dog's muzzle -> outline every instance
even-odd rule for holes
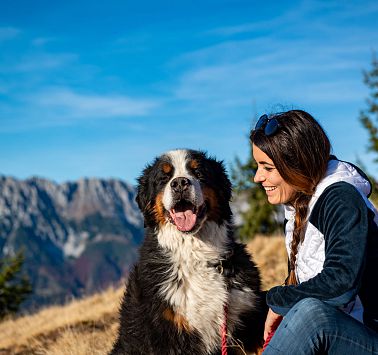
[[[188,232],[192,231],[204,216],[206,208],[205,204],[198,206],[197,205],[198,198],[196,196],[195,189],[190,179],[183,177],[177,177],[171,181],[170,185],[172,197],[172,208],[169,210],[170,220],[177,228],[179,230],[183,232]]]

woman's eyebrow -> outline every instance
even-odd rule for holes
[[[275,164],[264,161],[260,161],[257,163],[264,165],[268,165],[274,167],[274,165]]]

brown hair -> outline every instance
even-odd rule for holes
[[[273,163],[283,179],[297,191],[290,203],[295,209],[295,218],[293,235],[289,259],[290,273],[286,284],[297,284],[295,273],[296,258],[299,244],[303,242],[307,223],[308,205],[317,185],[324,175],[326,171],[328,162],[330,156],[331,144],[325,132],[317,121],[307,112],[300,110],[291,110],[286,112],[270,115],[269,118],[276,118],[279,124],[278,130],[274,134],[267,136],[264,131],[264,126],[259,129],[251,131],[250,140],[254,144],[272,159]]]

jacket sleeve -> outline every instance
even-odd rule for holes
[[[361,195],[352,185],[344,182],[338,182],[327,188],[319,198],[314,207],[309,220],[325,237],[325,259],[322,271],[311,279],[296,286],[278,286],[271,289],[267,295],[267,303],[274,312],[284,315],[289,311],[291,307],[303,298],[311,297],[319,299],[335,306],[343,306],[352,300],[358,292],[365,263],[365,259],[368,230],[368,209]]]

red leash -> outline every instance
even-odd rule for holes
[[[227,308],[227,303],[224,307],[224,319],[221,330],[221,354],[223,355],[227,355],[227,313],[228,309]]]

